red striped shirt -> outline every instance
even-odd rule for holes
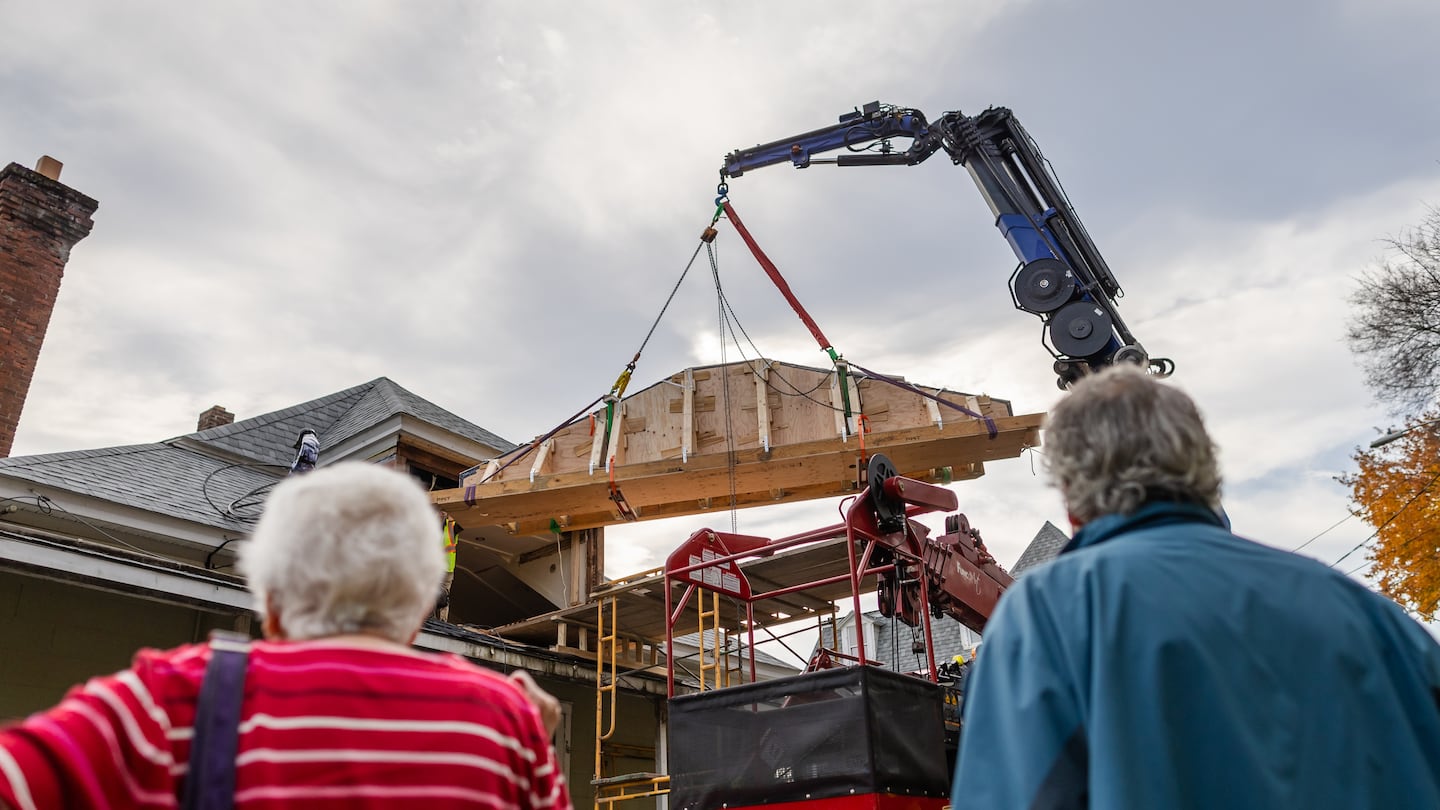
[[[424,803],[426,808],[485,807],[501,810],[569,810],[570,800],[536,709],[508,679],[455,656],[313,641],[254,644],[246,677],[236,774],[236,807],[253,808],[290,806],[375,808]],[[142,650],[129,670],[95,679],[71,691],[59,705],[0,732],[0,799],[19,810],[71,807],[176,807],[185,775],[198,693],[209,656],[208,646],[194,645],[167,651]]]

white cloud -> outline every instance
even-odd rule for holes
[[[1433,4],[1388,2],[1381,18],[1290,3],[1243,12],[1207,6],[1180,11],[1034,0],[972,7],[940,2],[802,4],[474,5],[416,8],[383,2],[299,5],[277,12],[164,3],[26,4],[0,36],[0,147],[21,163],[48,152],[67,162],[64,181],[101,200],[94,233],[74,250],[16,443],[17,454],[156,440],[190,430],[199,411],[218,402],[245,418],[384,375],[513,440],[537,435],[607,388],[639,343],[710,215],[717,168],[726,151],[823,126],[853,105],[876,99],[938,111],[1008,103],[1042,143],[1127,292],[1121,311],[1151,352],[1177,359],[1176,383],[1197,396],[1222,446],[1233,514],[1261,540],[1295,545],[1344,513],[1344,492],[1328,478],[1382,418],[1369,402],[1341,341],[1349,278],[1440,194],[1439,143],[1429,50],[1410,47],[1436,14]],[[964,171],[937,158],[918,168],[759,170],[731,183],[736,206],[840,351],[859,364],[921,382],[1012,399],[1018,412],[1044,411],[1057,397],[1035,319],[1012,310],[1004,284],[1014,264]],[[963,507],[1008,563],[1043,521],[1064,519],[1054,495],[1023,459],[992,464],[987,478],[957,486]],[[759,348],[776,359],[818,365],[824,359],[730,231],[717,242],[726,292]],[[636,385],[719,358],[713,293],[703,256],[641,359]],[[612,572],[651,565],[708,516],[615,529],[608,559]],[[833,520],[833,503],[742,512],[742,530],[779,535]]]

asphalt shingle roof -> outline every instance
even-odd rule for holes
[[[1069,542],[1070,538],[1050,521],[1046,521],[1013,567],[1011,573],[1013,577],[1018,577],[1028,570],[1051,560],[1058,556],[1062,548]]]
[[[780,667],[788,667],[794,669],[795,665],[786,662],[756,647],[755,652],[755,662]],[[699,648],[700,633],[694,633],[675,637],[674,642],[678,645],[683,645]],[[705,630],[705,651],[713,654],[719,645],[713,630]],[[732,647],[732,654],[745,655],[744,648],[744,640],[737,637],[731,638],[740,645],[739,653]]]
[[[295,454],[293,446],[302,429],[314,430],[320,437],[323,450],[402,413],[504,452],[515,445],[423,399],[383,377],[367,383],[277,411],[157,443],[95,449],[0,459],[0,476],[15,478],[223,529],[246,531],[257,517],[266,491],[287,472]]]
[[[317,430],[324,446],[337,444],[396,414],[406,414],[474,441],[495,448],[500,454],[515,449],[516,445],[412,393],[387,378],[383,377],[352,390],[366,389],[360,399],[332,425],[328,433]]]
[[[320,437],[322,449],[336,442],[327,441],[332,426],[360,401],[373,383],[359,386],[291,407],[180,437],[203,443],[263,463],[288,467],[295,457],[294,443],[302,430],[311,429]]]
[[[207,454],[159,443],[0,459],[0,476],[6,476],[223,529],[246,531],[258,513],[258,509],[243,507],[227,514],[228,505],[250,493],[259,495],[279,478],[278,470],[237,465]]]
[[[887,618],[877,610],[862,612],[863,619],[874,627],[873,648],[867,639],[866,658],[898,671],[908,671],[920,669],[923,663],[921,654],[913,652],[911,645],[913,639],[923,638],[923,631],[919,627],[913,628],[892,617]],[[953,619],[937,617],[931,621],[931,639],[937,662],[944,661],[976,642],[979,635]],[[830,620],[824,619],[821,625],[819,638],[809,654],[813,657],[821,645],[831,649],[840,649],[841,643],[835,637],[836,630]],[[843,630],[848,620],[848,616],[838,619]]]

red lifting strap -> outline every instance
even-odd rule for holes
[[[774,264],[757,244],[736,214],[728,200],[722,204],[727,216],[760,265],[820,345],[823,351],[830,351],[832,346],[794,294]]]

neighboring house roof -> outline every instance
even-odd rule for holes
[[[1055,558],[1071,538],[1048,520],[1041,528],[1013,567],[1011,575],[1018,578],[1027,571]],[[933,620],[931,626],[933,647],[938,661],[947,659],[954,654],[974,644],[978,635],[956,621],[941,618]],[[890,660],[895,640],[891,635],[892,622],[877,611],[866,611],[861,616],[876,627],[877,650],[867,650],[867,656],[898,669],[904,669],[909,667]],[[829,620],[822,620],[821,637],[811,652],[812,657],[821,644],[834,648],[839,644],[834,640],[836,633]],[[901,631],[900,645],[902,660],[908,650],[908,638],[904,635],[907,629]],[[838,618],[838,625],[841,630],[853,622],[853,613]]]
[[[383,377],[364,384],[281,410],[181,437],[215,447],[265,463],[289,466],[294,456],[293,443],[303,428],[315,431],[324,447],[332,447],[396,415],[408,415],[493,448],[502,453],[513,449],[516,445],[408,391],[387,378]]]
[[[280,471],[240,465],[197,451],[156,443],[0,459],[0,476],[15,478],[204,525],[235,531],[245,530],[253,521],[254,513],[245,515],[238,512],[226,514],[229,504],[276,482]]]
[[[754,653],[756,663],[797,670],[796,665],[784,661],[768,653],[756,646]],[[674,637],[673,642],[678,646],[698,649],[700,636],[697,632],[687,635]],[[718,645],[714,638],[714,631],[708,630],[705,633],[707,651],[712,653]],[[736,654],[743,654],[744,640],[737,636],[731,636],[731,642],[741,645],[741,653]]]
[[[0,459],[0,478],[18,479],[223,530],[246,531],[258,516],[265,491],[286,473],[295,455],[294,442],[303,428],[317,432],[324,450],[402,414],[504,453],[516,445],[413,394],[384,376],[363,384],[284,409],[156,443]]]
[[[1057,556],[1070,539],[1065,533],[1049,521],[1046,521],[1027,547],[1013,567],[1011,572],[1012,576],[1019,577],[1027,571],[1053,559]]]
[[[874,627],[874,648],[870,647],[867,640],[867,659],[898,671],[914,671],[925,666],[923,655],[913,652],[911,645],[914,639],[924,637],[921,628],[912,628],[897,619],[884,617],[879,611],[866,611],[861,614],[866,622]],[[937,663],[948,660],[954,655],[978,642],[980,636],[952,618],[941,617],[931,620],[931,638]],[[821,621],[820,636],[810,653],[812,658],[822,645],[837,650],[841,645],[835,640],[836,632],[827,618]],[[853,613],[838,618],[838,627],[842,633],[853,621]]]

